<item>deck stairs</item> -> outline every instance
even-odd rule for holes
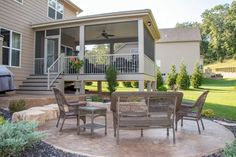
[[[16,90],[16,93],[19,94],[31,94],[29,95],[35,94],[46,95],[51,94],[49,95],[53,94],[52,89],[53,87],[57,87],[60,86],[63,81],[63,77],[60,75],[57,79],[53,84],[49,90],[48,87],[48,80],[47,75],[29,75],[31,76],[27,77],[25,81],[23,81],[22,85],[19,86],[19,89]]]

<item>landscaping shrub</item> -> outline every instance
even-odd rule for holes
[[[211,109],[203,109],[202,114],[201,112],[202,116],[209,118],[213,118],[215,115],[214,111]]]
[[[227,144],[223,152],[223,156],[226,157],[236,157],[236,140],[233,140],[235,141],[231,144]]]
[[[132,81],[131,84],[133,88],[138,88],[139,87],[138,82],[139,81]]]
[[[5,122],[5,120],[3,116],[0,116],[0,125],[3,125]]]
[[[174,64],[173,66],[172,64],[171,69],[167,77],[166,83],[169,89],[173,89],[175,84],[176,84],[177,75],[176,70],[176,68]]]
[[[35,129],[37,126],[37,124],[32,122],[28,122],[20,121],[22,122],[15,123],[5,122],[5,124],[1,125],[0,126],[0,156],[2,157],[6,157],[19,156],[21,152],[25,150],[26,148],[30,148],[33,144],[39,141],[44,137],[45,137],[45,134],[37,131],[35,131]]]
[[[166,86],[162,85],[163,86],[158,87],[158,91],[167,91],[167,90]]]
[[[157,69],[156,79],[157,83],[157,87],[156,88],[158,89],[163,86],[164,82],[163,81],[162,75],[159,67]]]
[[[87,82],[85,84],[88,86],[90,86],[94,83],[92,82]]]
[[[176,82],[178,86],[180,89],[184,89],[184,90],[189,88],[190,86],[190,79],[187,72],[186,67],[183,62],[180,66],[180,71],[177,77]]]
[[[199,65],[200,64],[196,63],[194,69],[194,71],[191,77],[191,83],[192,87],[196,88],[200,88],[198,87],[201,86],[203,78],[203,76],[202,72],[199,67]]]
[[[92,96],[91,98],[92,102],[103,102],[103,101],[102,97],[98,96]]]
[[[126,88],[132,87],[132,86],[131,82],[122,82],[124,87],[128,87]]]
[[[108,83],[108,87],[107,87],[111,95],[114,91],[116,91],[117,86],[119,85],[117,81],[117,72],[114,66],[110,65],[109,67],[108,65],[108,68],[105,74],[106,74],[106,79]]]
[[[13,100],[15,101],[11,101],[9,105],[9,109],[11,113],[18,112],[26,109],[26,104],[24,100]]]

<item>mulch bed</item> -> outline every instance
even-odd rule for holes
[[[51,145],[46,143],[42,141],[38,142],[39,143],[34,144],[32,148],[28,149],[22,153],[20,157],[86,157],[82,155],[79,155],[62,151],[62,150],[57,149]],[[2,113],[3,117],[8,120],[11,121],[12,114],[8,111],[0,108],[0,113]],[[223,157],[222,152],[224,151],[220,151],[213,154],[205,156],[203,157]],[[224,126],[227,128],[233,133],[236,138],[236,126]],[[224,121],[230,123],[236,123],[235,121],[231,121],[223,119],[216,119],[219,120]],[[209,120],[213,120],[215,119],[211,119]]]

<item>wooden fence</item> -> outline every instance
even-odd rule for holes
[[[217,68],[215,69],[217,73],[218,72],[227,72],[236,73],[236,67],[226,67],[222,68]]]

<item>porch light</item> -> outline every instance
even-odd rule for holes
[[[148,26],[151,26],[151,22],[149,20],[147,23]]]

